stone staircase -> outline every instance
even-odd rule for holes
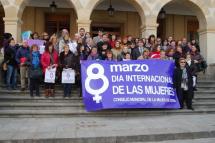
[[[123,116],[129,117],[130,116],[147,116],[176,115],[199,114],[215,114],[215,81],[201,80],[198,84],[198,91],[195,92],[195,98],[193,102],[194,111],[189,110],[185,109],[181,110],[152,109],[128,109],[106,110],[94,112],[89,112],[85,111],[85,108],[81,97],[79,97],[79,93],[80,89],[78,87],[74,87],[72,93],[72,97],[64,99],[63,97],[63,91],[61,86],[59,85],[56,86],[56,94],[55,92],[56,97],[54,98],[37,97],[31,98],[28,91],[22,92],[18,90],[7,91],[4,85],[0,85],[0,117],[43,117],[74,117],[74,116],[78,117],[83,116],[92,117],[99,116],[103,117],[116,116],[122,117]],[[41,95],[45,95],[44,94],[41,87]]]

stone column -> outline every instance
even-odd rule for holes
[[[5,28],[5,32],[10,33],[12,34],[14,39],[18,42],[21,42],[21,26],[22,22],[19,18],[15,18],[5,17],[2,19],[4,20]]]
[[[84,28],[86,32],[90,32],[90,30],[91,20],[77,20],[78,27],[78,31],[80,28]]]
[[[214,45],[215,33],[215,29],[209,29],[205,30],[199,30],[199,37],[201,52],[202,54],[205,58],[209,64],[215,63],[215,55],[214,57],[215,50]]]
[[[208,67],[206,73],[203,77],[205,80],[205,78],[209,80],[214,79],[215,79],[215,55],[214,57],[215,49],[214,45],[215,33],[215,29],[208,29],[206,30],[199,30],[199,38],[201,53],[204,57],[206,60],[208,64]]]
[[[157,30],[158,24],[153,24],[155,25],[145,25],[141,26],[140,30],[141,28],[141,37],[143,38],[148,37],[153,34],[153,35],[157,36]]]

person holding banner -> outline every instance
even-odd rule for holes
[[[49,41],[49,34],[47,32],[43,32],[41,38],[42,41],[43,39],[46,45]]]
[[[55,50],[53,44],[49,42],[49,43],[46,44],[45,51],[42,55],[41,59],[41,63],[43,71],[43,72],[45,75],[45,96],[47,97],[51,96],[54,97],[54,91],[55,79],[56,69],[58,65],[58,54]],[[46,73],[46,72],[51,73],[49,78]]]
[[[192,74],[190,68],[186,66],[186,62],[185,58],[180,58],[179,61],[179,67],[178,67],[174,70],[173,79],[173,84],[177,94],[179,102],[180,102],[181,109],[185,108],[184,107],[184,101],[186,101],[187,109],[189,109],[194,110],[192,106],[193,88],[193,83]]]
[[[108,57],[104,60],[109,61],[114,61],[113,58],[113,52],[111,50],[107,50],[106,53],[106,57]]]
[[[62,72],[62,82],[64,86],[63,85],[64,89],[64,98],[67,97],[71,97],[72,83],[74,83],[75,79],[75,72],[73,72],[77,69],[76,62],[76,56],[70,51],[69,46],[70,45],[64,45],[64,51],[60,53],[59,64],[59,66]]]
[[[115,47],[111,49],[111,50],[113,54],[113,59],[116,61],[122,61],[123,58],[122,53],[122,49],[121,42],[120,41],[116,41],[115,43]]]
[[[35,33],[31,34],[31,38],[34,40],[39,40],[39,36],[38,32],[33,32]]]
[[[99,54],[98,55],[97,47],[93,47],[91,50],[90,54],[87,59],[88,60],[101,60],[101,58]]]

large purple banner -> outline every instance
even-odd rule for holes
[[[174,67],[174,62],[166,60],[139,60],[135,61],[114,62],[102,61],[87,61],[83,62],[81,66],[82,78],[82,90],[83,98],[85,105],[87,111],[94,111],[103,109],[124,108],[163,108],[176,109],[180,108],[176,93],[173,88],[173,81],[172,79]]]

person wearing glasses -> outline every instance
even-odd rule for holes
[[[192,106],[193,89],[193,85],[192,74],[190,69],[186,64],[186,59],[184,58],[180,58],[179,61],[179,67],[176,67],[174,71],[173,78],[173,83],[174,87],[176,90],[177,96],[180,103],[181,109],[185,108],[184,107],[184,102],[186,102],[187,108],[187,109],[194,110]]]
[[[44,40],[44,44],[47,44],[49,41],[49,34],[47,32],[43,32],[42,34],[42,38],[41,36],[42,40]]]

